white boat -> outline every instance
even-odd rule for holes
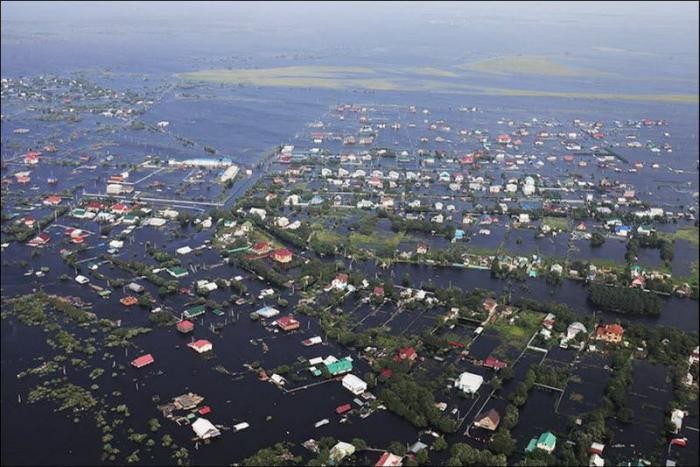
[[[323,419],[315,423],[315,428],[318,428],[325,425],[329,423],[329,420],[327,419]]]
[[[241,422],[243,423],[239,423],[233,426],[233,431],[236,432],[241,431],[245,429],[249,428],[250,425],[246,422]]]

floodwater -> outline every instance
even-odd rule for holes
[[[697,109],[695,105],[570,99],[446,94],[427,92],[262,88],[253,86],[183,85],[172,73],[211,67],[237,66],[258,67],[300,64],[299,60],[280,59],[252,39],[239,36],[242,53],[232,58],[228,37],[213,48],[199,48],[183,39],[173,48],[129,39],[129,48],[107,40],[104,48],[81,47],[84,53],[66,54],[79,39],[55,42],[42,36],[7,42],[3,26],[2,78],[54,73],[68,77],[80,73],[93,82],[120,91],[133,90],[153,102],[141,117],[145,123],[171,122],[167,133],[128,130],[123,122],[96,114],[83,114],[79,123],[37,121],[22,101],[3,101],[3,113],[12,116],[0,128],[3,162],[52,141],[59,146],[58,157],[72,161],[88,153],[98,168],[73,167],[59,163],[43,163],[33,169],[30,186],[11,189],[3,208],[20,213],[25,196],[37,205],[46,195],[82,185],[72,199],[77,202],[82,191],[96,192],[110,174],[142,161],[145,155],[178,159],[206,156],[202,147],[209,146],[247,168],[255,166],[267,150],[281,144],[309,145],[307,122],[326,117],[339,102],[384,106],[379,118],[389,121],[399,114],[389,106],[429,108],[439,117],[496,132],[503,128],[493,123],[499,119],[557,121],[568,128],[574,118],[611,122],[649,117],[671,121],[673,153],[659,156],[645,151],[617,148],[622,156],[645,165],[641,172],[616,174],[619,180],[642,187],[642,196],[673,212],[681,205],[697,205]],[[190,339],[162,327],[134,339],[135,349],[113,351],[114,359],[100,360],[101,352],[90,362],[107,370],[97,382],[105,395],[119,390],[131,413],[129,425],[144,433],[147,419],[160,417],[162,428],[153,437],[157,447],[141,454],[142,463],[159,464],[172,463],[169,450],[159,446],[160,435],[170,433],[179,445],[187,447],[194,465],[234,463],[279,440],[300,442],[329,435],[348,442],[355,437],[365,438],[370,446],[385,448],[390,441],[415,442],[419,431],[396,415],[382,410],[365,419],[354,416],[342,425],[333,408],[354,398],[336,381],[288,395],[244,369],[243,364],[258,360],[267,368],[293,363],[297,357],[353,355],[360,378],[369,368],[355,353],[332,342],[307,348],[299,342],[321,332],[315,320],[300,316],[301,330],[290,335],[274,334],[247,316],[266,301],[228,309],[241,318],[216,335],[208,325],[234,317],[214,318],[208,313],[193,334],[214,343],[214,358],[205,361],[185,346]],[[52,413],[53,403],[26,404],[28,393],[37,381],[36,377],[16,378],[17,373],[39,364],[35,358],[54,356],[41,329],[28,327],[10,319],[2,321],[2,463],[30,465],[61,464],[94,465],[101,457],[101,437],[90,416],[75,424],[66,414]],[[51,227],[52,243],[35,257],[26,245],[11,244],[2,253],[2,297],[11,297],[40,288],[48,293],[77,296],[92,303],[99,318],[122,319],[124,326],[149,326],[148,313],[138,307],[125,312],[118,291],[104,301],[84,286],[58,280],[61,274],[76,275],[60,258],[62,228]],[[511,284],[491,278],[488,271],[397,264],[392,273],[396,282],[407,273],[417,287],[430,281],[442,287],[482,288],[521,297],[565,303],[582,316],[594,313],[583,284],[567,281],[554,288],[540,279]],[[535,389],[527,402],[514,432],[520,452],[530,437],[546,430],[564,430],[565,416],[589,410],[605,386],[599,361],[591,361],[579,370],[583,383],[570,389],[585,396],[578,405],[564,397],[558,416],[554,413],[556,394]],[[162,402],[190,390],[204,396],[212,411],[209,420],[228,426],[245,420],[252,426],[244,432],[230,433],[195,451],[191,429],[161,418],[152,397],[158,395]],[[472,236],[470,246],[555,256],[567,256],[567,237],[535,239],[533,230],[507,232],[503,223],[491,227],[491,235]],[[147,241],[171,253],[183,245],[200,245],[211,236],[211,231],[182,230],[177,238],[164,235],[169,229],[139,228],[118,258],[150,261],[143,246]],[[697,302],[668,297],[658,318],[602,314],[607,319],[695,331],[699,324]],[[190,171],[172,171],[153,176],[163,184],[142,189],[150,196],[215,199],[222,189],[211,181],[218,171],[206,171],[201,185],[184,187],[183,180]],[[417,65],[416,50],[368,48],[363,44],[347,62],[386,64],[389,57],[404,65]],[[591,248],[586,241],[575,241],[574,258],[624,259],[625,246],[611,239],[599,248]],[[181,285],[199,279],[243,275],[252,297],[266,286],[238,269],[225,265],[191,273]],[[507,87],[544,86],[564,90],[567,86],[552,78],[492,76],[482,84]],[[491,403],[499,409],[530,366],[538,364],[542,355],[527,351],[514,370],[516,376]],[[539,169],[546,178],[564,177],[574,171],[594,181],[605,175],[592,163],[585,170],[554,163]],[[411,315],[400,315],[389,324],[393,331],[419,333],[428,328],[437,312],[428,312],[413,323]],[[687,275],[699,252],[687,242],[677,241],[672,273]],[[383,133],[373,146],[416,150],[416,137],[403,130],[396,135]],[[690,78],[691,83],[669,83],[673,92],[696,92],[682,58],[665,62],[663,73]],[[347,49],[329,32],[330,44],[319,49],[327,61],[345,63]],[[221,260],[213,249],[182,259],[185,266],[217,263]],[[105,253],[107,240],[94,233],[82,260]],[[473,352],[486,357],[498,343],[496,337],[485,335],[477,340]],[[430,151],[449,149],[459,152],[475,149],[458,141],[440,145],[431,139],[423,148]],[[148,352],[155,356],[156,364],[137,371],[127,364],[137,355]],[[444,239],[415,235],[399,247],[410,251],[417,239],[429,241],[432,249],[446,247]],[[598,57],[589,51],[586,62],[625,68],[629,61]],[[635,367],[635,381],[661,377],[661,368]],[[392,310],[382,309],[364,322],[362,329],[383,324]],[[178,295],[167,299],[167,306],[178,312],[186,308],[189,297]],[[641,263],[650,266],[659,265],[658,250],[641,251]],[[103,264],[99,271],[113,278],[132,279],[127,273]],[[120,433],[114,444],[122,449],[119,459],[136,448]],[[388,274],[367,263],[353,265],[369,277]],[[437,48],[435,59],[445,64],[464,59]],[[585,91],[606,91],[600,80],[580,80]],[[646,129],[640,139],[662,140],[663,128]],[[466,118],[456,110],[464,104],[485,109]],[[51,268],[42,280],[23,275],[28,269]],[[624,82],[631,92],[649,92],[649,86],[641,82]],[[3,170],[3,177],[23,169],[23,164],[11,160]],[[474,208],[472,201],[453,200],[457,213]],[[422,124],[423,115],[402,115],[404,124]],[[94,230],[96,223],[69,219],[69,225]],[[493,52],[508,44],[501,38],[483,46]],[[41,204],[30,212],[36,219],[52,212]],[[295,37],[283,39],[283,50],[295,53]],[[218,364],[243,377],[235,378],[212,370]],[[219,302],[230,297],[231,291],[219,290],[210,296]],[[379,160],[375,167],[384,170],[398,166],[395,161]],[[112,360],[128,368],[111,378]],[[447,440],[480,444],[463,436],[460,431]],[[362,319],[371,310],[360,306],[352,319]],[[267,353],[249,340],[261,339],[270,347]],[[246,189],[262,174],[257,172],[241,184]],[[343,132],[345,125],[333,121],[327,129]],[[331,423],[316,430],[314,422],[329,417]],[[60,24],[42,23],[48,32],[60,30]],[[646,170],[656,161],[664,166],[664,171]],[[472,401],[458,401],[459,410],[467,410]],[[285,293],[291,310],[298,298]],[[648,69],[636,63],[629,69],[646,73]],[[78,337],[88,337],[83,329],[70,328]],[[55,176],[59,182],[50,188],[44,181]],[[13,133],[17,128],[31,129],[27,136]],[[338,141],[326,147],[339,151],[344,148]],[[654,405],[663,407],[667,396],[659,396]],[[140,281],[154,297],[158,289]],[[658,417],[642,420],[646,425],[659,422]],[[303,63],[315,65],[319,57],[310,57]],[[442,186],[434,194],[450,195]],[[561,156],[563,148],[547,148]],[[91,283],[106,286],[106,282],[94,279]],[[415,159],[404,167],[417,168]],[[613,93],[619,83],[607,84]],[[176,137],[193,141],[188,146]],[[99,29],[87,37],[100,37]]]

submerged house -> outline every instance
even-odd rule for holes
[[[221,432],[209,421],[203,418],[199,418],[191,425],[193,430],[199,438],[203,440],[212,438],[220,436]]]
[[[525,450],[528,453],[532,452],[536,449],[540,449],[546,451],[544,452],[551,453],[555,448],[557,439],[555,435],[550,432],[545,432],[540,435],[539,438],[532,438],[529,442]]]
[[[500,422],[500,416],[494,408],[488,411],[480,414],[475,418],[474,425],[478,427],[486,429],[492,431],[496,430]]]

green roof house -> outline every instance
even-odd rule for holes
[[[127,224],[134,224],[138,221],[139,217],[132,213],[128,213],[122,217],[122,223]]]
[[[537,448],[541,449],[549,453],[551,453],[555,448],[557,439],[555,435],[550,432],[542,433],[537,441]]]
[[[174,267],[172,267],[167,269],[167,271],[172,277],[176,278],[180,278],[188,275],[188,273],[186,269],[182,267],[178,266]]]
[[[525,449],[526,454],[534,451],[537,445],[537,438],[532,438]]]
[[[338,360],[332,363],[326,365],[327,369],[332,376],[334,376],[352,371],[352,363],[350,359],[344,358],[345,359]]]
[[[189,319],[194,318],[201,315],[205,313],[205,306],[203,305],[198,305],[184,312],[184,316]]]

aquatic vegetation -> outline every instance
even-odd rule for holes
[[[116,328],[111,330],[109,334],[105,337],[105,347],[124,347],[131,344],[131,339],[139,335],[151,332],[151,328],[135,327],[129,328]]]
[[[89,410],[97,405],[97,400],[92,396],[88,390],[84,388],[71,383],[56,383],[47,382],[30,391],[28,399],[30,403],[46,400],[54,401],[61,404],[56,411],[72,410],[75,413]]]

